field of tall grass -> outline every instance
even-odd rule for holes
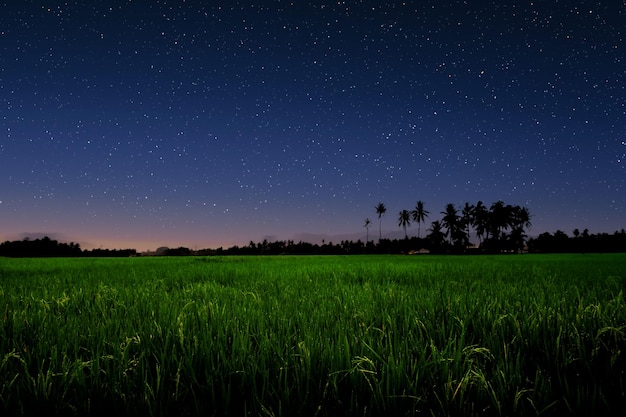
[[[0,259],[0,415],[150,415],[281,416],[396,415],[431,416],[625,415],[626,393],[626,254],[604,255],[437,256],[215,257],[100,259]]]

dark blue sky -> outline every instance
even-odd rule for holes
[[[400,233],[396,214],[422,200],[431,213],[428,222],[439,219],[446,203],[504,202],[528,207],[534,219],[530,234],[588,228],[592,233],[611,232],[626,227],[626,69],[624,37],[626,6],[620,1],[479,2],[441,1],[405,2],[258,2],[142,1],[68,2],[17,1],[0,3],[0,240],[45,233],[89,247],[135,247],[140,250],[162,246],[217,247],[264,239],[298,239],[313,233],[334,240],[365,237],[364,218],[377,221],[374,206],[380,201],[387,205],[382,231]]]

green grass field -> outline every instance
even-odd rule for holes
[[[430,416],[625,415],[626,393],[626,254],[601,255],[430,256],[254,257],[83,259],[0,259],[0,415],[139,415],[274,416],[403,415]]]

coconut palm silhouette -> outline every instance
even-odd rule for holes
[[[366,217],[364,226],[366,229],[366,245],[369,241],[369,228],[371,224],[371,221],[368,217],[367,219]]]
[[[446,234],[449,237],[450,243],[454,243],[454,241],[458,233],[459,225],[459,219],[458,212],[456,208],[453,203],[448,203],[445,208],[445,210],[441,213],[443,216],[441,220],[442,226],[447,229]]]
[[[386,213],[386,206],[381,202],[379,202],[375,209],[378,216],[379,222],[379,243],[382,237],[382,231],[381,227],[382,219],[381,221],[382,216]]]
[[[466,202],[461,212],[461,217],[463,225],[468,238],[469,238],[470,234],[470,227],[473,223],[474,219],[474,212],[475,206],[467,202]]]
[[[424,203],[421,201],[417,201],[417,203],[415,209],[411,212],[412,218],[413,221],[418,223],[418,239],[420,236],[421,226],[421,222],[424,222],[426,217],[428,217],[429,211],[424,210]]]
[[[408,239],[407,231],[407,227],[410,225],[411,215],[409,211],[405,209],[399,212],[398,223],[399,221],[398,226],[399,226],[403,227],[405,235],[405,239]]]

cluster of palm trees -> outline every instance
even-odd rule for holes
[[[442,212],[442,218],[431,223],[427,237],[430,243],[435,246],[447,244],[457,249],[466,248],[471,245],[469,239],[472,229],[479,240],[479,246],[485,249],[494,250],[518,250],[524,246],[526,235],[525,230],[531,226],[531,216],[529,210],[525,207],[509,205],[501,201],[494,202],[488,209],[481,200],[474,204],[467,203],[460,209],[451,203],[447,204]],[[418,224],[418,239],[421,238],[421,225],[431,212],[425,210],[423,201],[417,201],[415,208],[411,210],[401,210],[398,215],[398,226],[404,229],[405,239],[408,239],[407,229],[413,222]],[[384,203],[380,202],[375,208],[379,223],[379,242],[382,238],[382,218],[387,209]],[[364,226],[367,230],[367,241],[369,241],[369,228],[372,222],[366,217]]]

